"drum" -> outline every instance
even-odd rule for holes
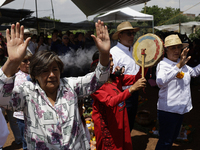
[[[144,55],[144,67],[148,67],[152,66],[160,59],[163,54],[164,51],[163,42],[158,36],[154,34],[148,33],[138,38],[138,39],[135,43],[133,47],[133,52],[132,54],[135,61],[139,66],[142,66],[142,55]],[[142,50],[144,50],[145,48],[145,54],[146,55],[142,54]]]

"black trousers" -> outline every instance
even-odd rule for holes
[[[128,115],[129,122],[130,132],[132,131],[134,124],[135,118],[137,113],[138,107],[138,102],[139,92],[137,91],[133,93],[132,94],[130,98],[129,96],[129,98],[125,100],[126,104],[127,111]]]

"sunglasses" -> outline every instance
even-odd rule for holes
[[[27,63],[31,61],[29,59],[25,59],[21,62]]]
[[[127,32],[125,31],[121,33],[125,33],[127,36],[131,36],[131,35],[135,36],[136,34],[136,32],[132,32],[128,31]]]
[[[66,37],[64,38],[62,39],[70,39]]]

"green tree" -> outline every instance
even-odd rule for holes
[[[194,41],[196,39],[200,39],[200,29],[197,29],[195,33],[190,34],[189,37],[191,40],[192,41]]]
[[[160,13],[162,12],[161,9],[163,8],[159,8],[157,5],[153,5],[155,6],[149,7],[147,5],[146,10],[146,14],[149,14],[154,16],[154,25],[158,25],[160,21],[161,20],[162,20]],[[142,11],[140,12],[144,13],[145,9],[146,8],[142,8]]]
[[[46,19],[52,20],[57,22],[61,22],[60,19],[54,19],[49,16],[44,17],[42,18],[48,18]]]
[[[200,21],[200,13],[199,15],[195,17],[195,21]]]
[[[157,26],[162,25],[173,24],[181,22],[183,22],[181,23],[191,21],[191,19],[188,19],[186,16],[182,15],[179,9],[175,8],[168,7],[164,8],[160,8],[156,5],[151,6],[153,7],[146,7],[146,14],[149,14],[154,16],[154,25]],[[144,13],[145,9],[145,7],[143,7],[141,12]]]
[[[177,16],[165,23],[168,24],[175,24],[180,22],[181,23],[192,21],[193,20],[189,18],[181,14]]]

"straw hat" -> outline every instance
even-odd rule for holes
[[[24,29],[24,34],[31,34],[29,30],[30,29]]]
[[[133,28],[130,22],[126,21],[121,23],[117,26],[117,31],[113,34],[112,38],[113,40],[117,40],[118,38],[118,34],[123,31],[126,30],[134,30],[134,32],[140,31],[138,30],[141,28],[136,27],[138,28]]]
[[[190,44],[186,43],[182,43],[178,35],[177,34],[173,34],[168,36],[165,38],[165,47],[173,46],[176,45],[180,45],[181,43],[182,47],[183,48],[184,48]]]

